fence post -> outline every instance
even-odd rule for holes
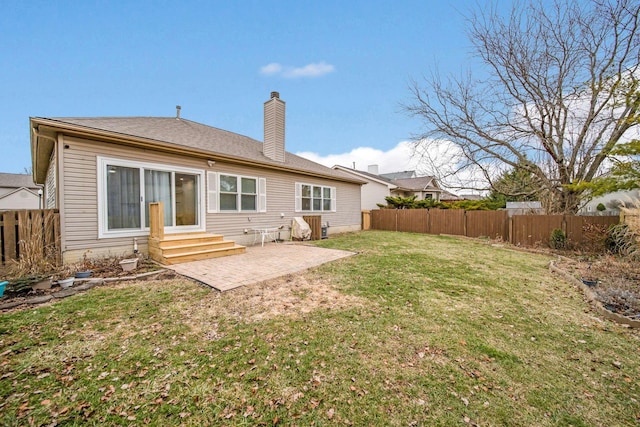
[[[395,230],[393,231],[397,232],[398,230],[398,209],[396,209],[395,211],[394,209],[395,223]]]
[[[56,265],[60,265],[62,262],[61,234],[60,217],[59,212],[54,212],[52,222],[55,249]]]
[[[508,226],[508,233],[507,240],[508,240],[510,244],[514,244],[513,222],[513,218],[511,217],[509,217]]]
[[[3,222],[4,234],[3,238],[5,261],[9,260],[13,260],[17,259],[17,240],[18,234],[16,230],[17,222],[16,217],[18,212],[14,211],[8,211],[3,214]]]
[[[361,227],[362,225],[362,230],[370,230],[371,228],[371,211],[369,210],[363,210],[362,213],[362,222]]]
[[[31,224],[31,220],[30,216],[29,211],[23,210],[18,211],[18,223],[17,246],[17,260],[27,255],[26,248],[31,239],[32,229]]]
[[[469,237],[467,235],[467,212],[465,209],[463,212],[463,234],[465,237]]]
[[[431,222],[430,209],[426,209],[426,219],[425,217],[426,223],[426,232],[427,234],[431,234]]]

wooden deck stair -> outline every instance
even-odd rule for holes
[[[197,232],[196,233],[164,234],[164,226],[163,209],[161,203],[150,203],[150,221],[149,254],[152,259],[163,264],[168,265],[245,253],[246,248],[230,240],[225,240],[222,235]]]
[[[177,234],[165,235],[162,239],[150,237],[149,242],[149,253],[151,258],[163,264],[167,265],[213,258],[244,253],[246,250],[245,246],[238,245],[233,241],[224,239],[222,235],[209,234],[205,233],[183,233]]]

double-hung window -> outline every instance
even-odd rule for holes
[[[222,173],[207,172],[208,190],[208,212],[212,213],[217,212],[266,212],[266,179],[262,178],[234,175]]]
[[[203,204],[200,202],[203,198],[202,182],[204,181],[204,171],[173,166],[99,157],[97,164],[98,169],[99,237],[108,237],[142,235],[149,227],[149,203],[162,202],[164,210],[164,227],[187,230],[203,230]]]
[[[295,204],[296,202],[295,211],[298,212],[336,212],[336,188],[332,187],[300,183],[295,183]]]

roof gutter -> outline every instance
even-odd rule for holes
[[[33,134],[38,138],[41,138],[48,139],[55,143],[56,142],[57,142],[56,138],[51,137],[51,136],[40,134],[38,128],[34,126],[32,129]]]
[[[31,130],[32,134],[31,138],[32,170],[32,178],[35,184],[43,184],[47,171],[47,164],[55,145],[57,142],[57,138],[53,136],[40,133],[39,126],[32,123]],[[44,157],[44,162],[41,170],[39,161]],[[46,140],[51,141],[51,143],[45,144]]]

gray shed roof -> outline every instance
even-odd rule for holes
[[[363,182],[343,172],[329,168],[286,151],[285,161],[281,163],[266,157],[263,153],[263,143],[252,138],[181,118],[171,117],[103,117],[101,118],[32,118],[32,121],[46,121],[48,126],[56,124],[63,128],[69,125],[82,127],[88,130],[104,131],[124,137],[142,138],[164,144],[169,144],[178,147],[186,147],[210,154],[215,159],[216,155],[263,164],[269,166],[308,172],[343,181],[358,183]]]

